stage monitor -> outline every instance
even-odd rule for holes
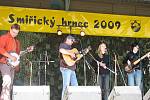
[[[101,91],[100,86],[68,86],[65,91],[64,95],[63,100],[101,100]]]
[[[13,86],[13,93],[12,100],[50,100],[50,87],[48,86]]]
[[[142,100],[142,97],[140,88],[137,86],[115,86],[112,90],[108,98],[108,100]]]

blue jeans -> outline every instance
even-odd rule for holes
[[[99,82],[102,92],[102,100],[108,100],[109,92],[110,91],[109,86],[109,74],[100,74],[99,78]]]
[[[69,86],[71,83],[71,86],[78,86],[78,84],[75,71],[72,70],[67,68],[60,67],[60,70],[62,74],[63,82],[62,96],[61,98],[63,98],[64,92],[67,86]]]
[[[137,69],[132,72],[127,74],[128,78],[128,85],[131,86],[139,86],[142,90],[142,71]]]

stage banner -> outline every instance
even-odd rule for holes
[[[80,30],[85,31],[86,35],[101,36],[106,36],[123,37],[127,37],[146,38],[150,38],[150,17],[134,16],[120,15],[106,14],[92,13],[80,12],[66,11],[56,10],[40,9],[26,8],[14,7],[0,6],[0,30],[9,30],[11,24],[17,23],[22,26],[21,27],[21,31],[37,32],[48,33],[52,33],[56,34],[58,29],[62,30],[63,33],[80,34]]]

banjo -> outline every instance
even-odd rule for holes
[[[9,58],[7,58],[7,64],[14,68],[19,65],[20,61],[20,57],[29,52],[32,52],[34,48],[34,46],[31,46],[29,47],[25,50],[20,52],[20,54],[18,54],[15,52],[11,52],[9,53],[10,55],[15,57],[16,59],[16,61],[13,61]]]

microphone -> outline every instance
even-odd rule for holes
[[[80,39],[76,37],[73,42],[75,44],[79,43]]]
[[[75,43],[75,44],[79,42],[76,40],[74,40],[73,43]]]

